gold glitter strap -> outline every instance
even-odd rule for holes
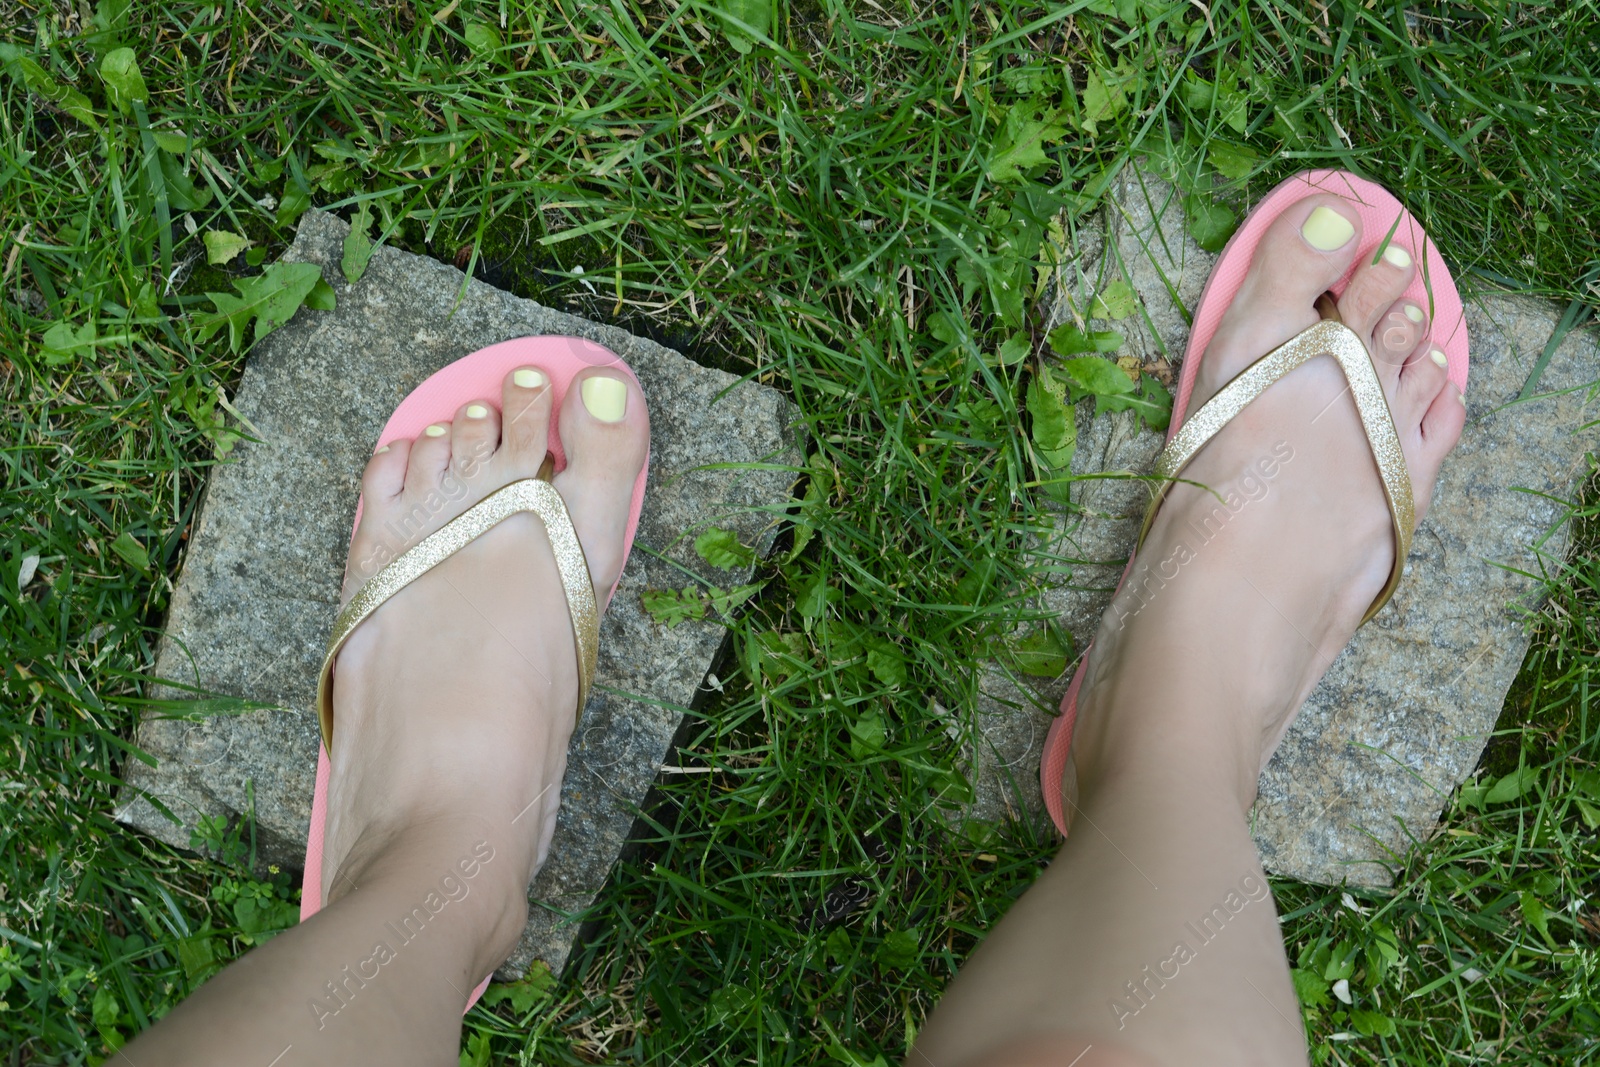
[[[1324,354],[1333,356],[1346,376],[1375,460],[1391,514],[1395,543],[1395,558],[1388,580],[1362,619],[1362,624],[1371,619],[1392,595],[1402,575],[1415,524],[1414,496],[1406,463],[1382,386],[1368,351],[1356,333],[1339,321],[1330,300],[1317,305],[1325,318],[1248,366],[1184,422],[1157,458],[1154,473],[1157,485],[1138,538],[1141,546],[1157,512],[1174,480],[1209,440],[1268,387],[1305,362]]]
[[[565,592],[576,645],[579,689],[576,713],[581,715],[597,664],[599,614],[587,563],[563,499],[550,481],[529,477],[499,489],[401,555],[364,584],[336,617],[319,678],[318,704],[323,742],[331,750],[332,722],[332,685],[335,659],[346,640],[381,605],[412,582],[503,521],[520,513],[533,512],[543,521]]]

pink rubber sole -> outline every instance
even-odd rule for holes
[[[637,382],[632,370],[610,350],[581,338],[562,336],[523,337],[490,346],[441,368],[405,397],[385,425],[373,449],[394,441],[418,437],[429,424],[451,421],[461,406],[474,400],[491,403],[498,408],[505,375],[522,366],[540,367],[551,378],[552,412],[548,448],[555,458],[557,472],[566,466],[566,457],[558,433],[562,402],[577,373],[599,366],[619,370]],[[321,874],[330,772],[329,756],[325,746],[319,745],[318,763],[306,857],[300,917],[302,922],[321,910]],[[631,549],[641,514],[649,466],[648,457],[635,483],[625,537],[624,560]],[[492,976],[486,976],[469,998],[467,1010],[481,997]],[[355,521],[358,526],[362,508],[358,501]]]
[[[1448,379],[1464,391],[1468,366],[1468,339],[1461,298],[1440,253],[1421,226],[1385,188],[1344,171],[1322,170],[1299,173],[1277,186],[1250,213],[1227,244],[1203,290],[1183,360],[1168,441],[1181,426],[1180,413],[1186,414],[1200,362],[1223,316],[1241,288],[1260,240],[1271,223],[1290,205],[1317,193],[1334,193],[1353,203],[1363,223],[1362,237],[1350,269],[1331,289],[1342,296],[1351,275],[1362,264],[1370,262],[1386,239],[1411,251],[1418,271],[1403,295],[1427,310],[1430,338],[1448,357]],[[1084,653],[1045,741],[1041,765],[1041,787],[1048,811],[1059,833],[1067,835],[1060,787],[1068,759],[1078,697],[1093,645]],[[1134,564],[1131,557],[1122,579]]]

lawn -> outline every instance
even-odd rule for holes
[[[1600,302],[1600,8],[1569,4],[1125,0],[947,5],[895,0],[529,0],[0,2],[0,517],[0,701],[9,738],[0,757],[0,1027],[7,1063],[95,1063],[294,913],[292,872],[250,872],[248,826],[198,828],[200,853],[174,850],[120,828],[108,814],[140,715],[226,713],[226,701],[179,708],[149,698],[153,653],[204,477],[246,431],[227,403],[254,333],[229,299],[301,300],[267,270],[310,205],[369,220],[373,239],[450,261],[518,294],[628,328],[785,391],[800,410],[814,451],[763,591],[733,629],[721,696],[699,714],[686,762],[707,773],[666,776],[641,853],[616,870],[591,919],[597,932],[564,973],[497,988],[468,1016],[462,1063],[884,1063],[898,1060],[960,961],[1038,872],[1053,844],[1012,827],[963,826],[949,814],[966,789],[947,711],[972,708],[977,663],[996,655],[1041,659],[1014,641],[1044,574],[1025,548],[1064,495],[1066,448],[1034,383],[1054,358],[1040,330],[1050,268],[1096,215],[1111,177],[1140,161],[1175,177],[1204,242],[1220,242],[1253,197],[1299,168],[1340,165],[1389,184],[1430,229],[1468,293],[1499,287],[1546,296],[1583,321]],[[1546,560],[1550,602],[1479,774],[1450,799],[1442,832],[1407,855],[1392,893],[1273,882],[1317,1063],[1582,1063],[1600,1061],[1600,723],[1590,677],[1600,651],[1600,504],[1574,501],[1580,530],[1569,560]]]

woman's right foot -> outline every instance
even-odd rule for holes
[[[1080,693],[1065,797],[1070,818],[1077,788],[1089,788],[1119,765],[1120,756],[1157,732],[1189,737],[1198,757],[1224,760],[1246,808],[1252,800],[1259,771],[1314,685],[1349,639],[1389,575],[1395,549],[1392,527],[1378,472],[1343,374],[1332,357],[1317,357],[1271,386],[1205,445],[1173,486],[1095,638],[1088,675]],[[1352,204],[1335,195],[1319,193],[1287,207],[1263,236],[1243,286],[1226,313],[1198,369],[1189,415],[1245,366],[1319,320],[1313,302],[1347,270],[1361,241],[1362,220]],[[1401,298],[1415,271],[1410,250],[1393,243],[1379,262],[1359,264],[1339,304],[1341,318],[1368,344],[1385,391],[1414,487],[1417,521],[1424,515],[1441,462],[1458,440],[1465,420],[1464,398],[1447,377],[1442,354],[1428,342],[1425,310]]]
[[[1062,806],[1079,820],[1048,867],[977,948],[917,1038],[910,1067],[1209,1067],[1305,1063],[1306,1038],[1276,910],[1247,821],[1261,765],[1293,714],[1385,584],[1393,557],[1393,533],[1375,462],[1337,362],[1319,356],[1269,387],[1200,451],[1172,488],[1099,630],[1079,696]],[[1244,284],[1200,362],[1191,412],[1248,364],[1316,322],[1317,296],[1346,273],[1361,242],[1359,213],[1337,196],[1317,195],[1290,206],[1266,229]],[[1426,341],[1427,324],[1398,301],[1414,274],[1407,249],[1385,261],[1359,264],[1339,306],[1343,321],[1372,347],[1422,515],[1441,462],[1459,437],[1465,410]]]

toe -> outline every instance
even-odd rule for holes
[[[1316,194],[1291,204],[1272,222],[1255,248],[1245,279],[1220,323],[1201,366],[1193,405],[1198,404],[1252,361],[1317,322],[1316,300],[1348,272],[1362,233],[1360,217],[1351,203],[1333,194]]]
[[[1411,251],[1391,241],[1382,252],[1358,265],[1338,304],[1340,315],[1344,322],[1361,337],[1372,334],[1382,315],[1402,294],[1413,278],[1415,270]]]
[[[1398,377],[1407,358],[1413,354],[1426,332],[1426,315],[1413,301],[1401,300],[1394,303],[1379,319],[1370,339],[1369,348],[1386,385],[1392,384]]]
[[[436,488],[449,465],[451,454],[450,423],[441,422],[428,425],[412,443],[405,479],[405,492],[419,495],[428,493]]]
[[[507,478],[523,478],[536,476],[548,452],[551,397],[548,374],[536,367],[521,367],[508,374],[503,383],[502,392],[501,461],[507,465]]]
[[[371,507],[387,501],[400,494],[404,487],[411,441],[407,439],[398,439],[378,448],[370,459],[362,477],[362,496],[366,506]]]
[[[1400,409],[1394,413],[1397,419],[1410,421],[1414,425],[1419,425],[1446,384],[1448,361],[1443,352],[1430,342],[1418,346],[1406,360],[1400,372],[1397,397]]]
[[[452,424],[451,443],[451,465],[454,473],[469,482],[481,473],[483,466],[495,453],[499,443],[500,431],[499,412],[490,401],[480,400],[463,405],[457,412]]]
[[[573,383],[565,396],[558,426],[568,466],[554,479],[569,507],[594,580],[597,596],[604,600],[620,573],[624,540],[635,481],[648,453],[649,425],[645,399],[636,382],[614,371],[599,369],[582,373]]]
[[[1436,464],[1456,445],[1462,433],[1467,415],[1467,411],[1463,393],[1452,383],[1446,382],[1432,402],[1423,418],[1421,427],[1424,446]]]
[[[397,509],[405,485],[411,442],[403,437],[375,450],[362,476],[362,503],[361,516],[350,546],[341,601],[341,607],[362,584],[394,559],[395,549],[389,542],[387,523]]]
[[[1273,221],[1257,247],[1244,286],[1252,304],[1259,304],[1256,314],[1266,308],[1285,308],[1294,311],[1297,323],[1308,317],[1314,322],[1313,302],[1346,272],[1359,241],[1362,221],[1352,206],[1342,198],[1331,194],[1319,194],[1294,203]],[[1304,327],[1296,324],[1295,332]]]

